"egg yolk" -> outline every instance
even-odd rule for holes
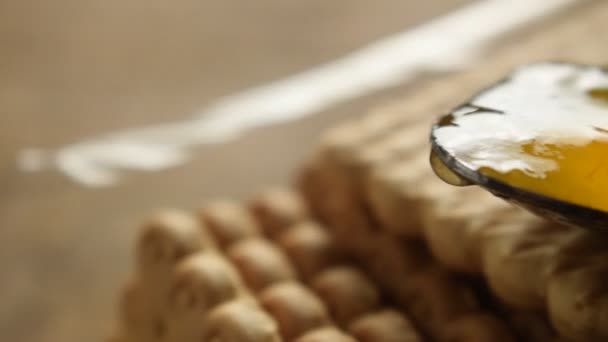
[[[608,212],[608,141],[593,141],[583,146],[571,146],[541,145],[534,142],[528,143],[521,146],[522,150],[527,154],[549,160],[557,164],[556,168],[546,172],[541,176],[528,173],[523,170],[517,169],[503,173],[488,167],[483,167],[478,170],[483,174],[512,186],[575,204]]]

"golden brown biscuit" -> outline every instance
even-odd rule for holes
[[[409,319],[399,312],[391,309],[388,309],[369,314],[362,317],[357,320],[350,325],[349,331],[359,342],[421,342],[423,339]]]
[[[219,254],[211,252],[201,252],[193,255],[182,261],[177,267],[174,275],[171,295],[172,305],[172,309],[182,311],[198,310],[204,312],[223,302],[235,297],[244,291],[244,287],[240,278],[237,272],[225,258]]]
[[[535,342],[556,341],[557,338],[557,334],[555,330],[551,325],[545,312],[543,311],[508,310],[505,318],[515,334],[525,341],[530,342]]]
[[[277,324],[274,319],[261,309],[254,301],[241,299],[228,302],[219,306],[209,313],[207,320],[207,329],[204,338],[200,341],[219,342],[282,342]]]
[[[204,222],[214,236],[221,248],[226,248],[233,243],[244,238],[256,236],[260,234],[260,229],[258,224],[252,214],[242,205],[236,202],[224,200],[218,200],[207,204],[199,211],[202,222]]]
[[[455,191],[452,187],[441,182],[431,171],[428,160],[428,152],[422,151],[413,157],[395,161],[374,169],[366,180],[366,195],[375,218],[379,221],[382,227],[393,234],[401,235],[409,238],[421,236],[422,214],[427,206],[431,204],[438,196],[449,196],[449,193]]]
[[[305,280],[309,280],[319,272],[328,267],[335,264],[341,260],[341,255],[336,249],[330,235],[319,225],[313,222],[309,221],[298,224],[282,234],[278,239],[278,243],[283,249],[290,259],[300,275]]]
[[[521,210],[493,196],[484,190],[474,187],[460,189],[456,196],[442,196],[424,210],[424,216],[422,221],[424,237],[434,258],[447,268],[458,272],[475,273],[482,273],[481,248],[481,239],[483,231],[494,228],[502,221],[507,221],[513,219],[514,214]]]
[[[479,304],[471,287],[455,275],[437,267],[433,267],[409,276],[401,282],[396,290],[397,299],[423,331],[433,337],[441,336],[442,330],[448,322],[456,318],[479,310]]]
[[[342,327],[346,327],[351,321],[360,316],[370,312],[379,307],[380,303],[380,292],[372,282],[362,273],[353,267],[345,266],[329,268],[315,277],[312,283],[312,287],[327,306],[334,320]]]
[[[325,170],[324,175],[327,179],[331,192],[325,202],[330,214],[329,221],[332,225],[342,227],[340,217],[347,215],[353,215],[366,212],[368,205],[365,196],[365,181],[371,169],[382,167],[382,164],[389,161],[393,158],[410,154],[418,148],[426,144],[427,131],[429,122],[417,123],[412,126],[407,125],[393,128],[362,145],[350,148],[337,153],[329,145],[321,159]]]
[[[173,341],[200,341],[206,330],[205,318],[208,313],[217,306],[240,296],[248,295],[237,272],[224,257],[216,253],[208,251],[195,254],[182,261],[175,270],[169,303],[166,311],[167,315],[167,339]]]
[[[347,157],[338,158],[339,163],[345,168],[345,172],[350,176],[357,178],[361,182],[371,168],[381,167],[383,163],[391,162],[397,159],[404,159],[416,155],[422,147],[428,143],[428,130],[431,123],[429,117],[424,120],[414,122],[410,125],[398,127],[392,129],[384,135],[367,144],[360,146]]]
[[[137,266],[137,271],[139,275],[146,283],[153,284],[158,287],[168,281],[175,265],[185,257],[202,249],[213,248],[214,243],[203,227],[190,215],[184,212],[176,210],[164,210],[151,217],[143,226],[136,246]]]
[[[330,164],[336,178],[343,180],[342,187],[332,186],[332,195],[337,196],[344,199],[344,211],[354,211],[363,210],[367,206],[364,189],[367,177],[372,169],[379,168],[395,159],[401,159],[416,153],[416,150],[427,144],[428,128],[430,122],[426,121],[392,129],[384,135],[353,150],[348,154],[336,156],[325,163]]]
[[[331,160],[324,158],[319,158],[319,162],[316,164],[317,169],[315,173],[320,179],[316,180],[318,186],[323,187],[319,193],[315,205],[320,208],[321,220],[331,226],[340,226],[344,216],[356,216],[359,215],[361,206],[359,202],[362,196],[359,192],[360,189],[354,184],[354,180],[348,177],[344,177],[340,165]],[[354,219],[350,217],[349,220]]]
[[[581,230],[573,229],[572,234],[567,241],[563,241],[555,261],[555,266],[548,278],[547,295],[547,304],[550,318],[558,332],[565,338],[578,341],[600,341],[608,339],[608,293],[605,280],[608,275],[608,254],[605,247],[608,243],[607,237]]]
[[[228,257],[239,271],[244,281],[253,292],[258,292],[270,285],[279,282],[296,279],[296,273],[289,261],[280,249],[264,238],[249,238],[240,241],[232,245],[227,252]]]
[[[328,222],[330,215],[328,208],[327,202],[329,198],[328,193],[331,189],[328,178],[324,174],[321,159],[319,155],[316,155],[301,166],[296,179],[297,179],[296,187],[305,200],[312,216],[324,222]]]
[[[295,342],[357,342],[354,338],[339,330],[333,327],[321,327],[323,328],[318,328],[307,333],[295,340]]]
[[[440,341],[461,342],[515,342],[515,338],[513,337],[504,323],[489,313],[475,313],[458,317],[447,323],[445,328],[442,331],[442,335]]]
[[[429,265],[431,261],[425,246],[419,241],[410,241],[404,240],[398,237],[383,233],[376,233],[367,238],[368,247],[366,253],[358,256],[358,260],[366,266],[372,277],[387,287],[392,287],[401,282],[406,277]]]
[[[370,249],[370,239],[377,235],[380,231],[378,227],[372,220],[366,211],[334,211],[329,218],[322,226],[332,237],[334,244],[338,250],[344,250],[359,255],[366,255]]]
[[[256,218],[267,236],[274,238],[293,225],[299,222],[306,220],[310,217],[309,211],[303,198],[295,191],[282,188],[274,188],[258,193],[250,202],[250,207],[253,214]]]
[[[165,327],[163,319],[163,310],[165,309],[160,302],[156,298],[152,297],[150,291],[137,279],[133,279],[128,284],[123,291],[119,302],[120,318],[120,323],[124,334],[121,336],[130,340],[153,341],[161,341],[165,334]]]
[[[328,324],[330,321],[329,315],[325,306],[312,292],[305,287],[297,283],[286,282],[273,285],[262,292],[259,298],[261,304],[268,313],[278,322],[282,337],[287,341],[290,341],[313,329]]]
[[[547,282],[554,266],[554,260],[562,243],[572,236],[572,229],[553,224],[526,213],[521,214],[518,220],[512,220],[505,222],[491,230],[484,233],[482,257],[484,273],[489,285],[497,296],[506,303],[515,307],[525,309],[545,309]]]

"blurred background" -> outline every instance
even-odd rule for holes
[[[309,154],[322,131],[340,120],[365,113],[368,108],[410,88],[409,84],[344,103],[307,118],[255,130],[225,144],[196,147],[191,163],[154,173],[134,173],[112,187],[92,188],[76,183],[54,170],[26,174],[17,167],[16,158],[24,148],[51,149],[117,130],[185,119],[220,97],[296,73],[337,58],[372,41],[438,17],[470,2],[466,0],[430,0],[424,1],[378,0],[293,1],[277,0],[244,1],[230,0],[58,0],[52,1],[0,0],[0,242],[0,341],[95,341],[108,336],[114,327],[116,296],[132,265],[130,250],[138,223],[155,208],[168,207],[194,208],[210,197],[244,197],[267,185],[287,183],[303,158]]]

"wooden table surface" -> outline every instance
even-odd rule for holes
[[[396,95],[409,93],[409,85],[347,103],[306,119],[254,131],[231,143],[196,149],[195,159],[187,165],[161,172],[132,174],[117,186],[97,189],[83,187],[54,172],[27,174],[18,170],[15,163],[17,152],[26,147],[53,148],[109,131],[184,118],[219,96],[294,73],[339,56],[374,39],[419,23],[470,1],[464,0],[439,1],[355,0],[293,2],[276,0],[249,2],[233,0],[178,0],[170,2],[157,0],[58,0],[54,1],[0,0],[0,233],[0,299],[0,341],[98,341],[109,335],[114,325],[116,294],[131,268],[131,247],[138,223],[148,213],[159,207],[195,208],[206,199],[225,196],[242,198],[266,185],[288,182],[295,168],[306,157],[323,129],[350,116],[363,114],[367,108]]]
[[[273,0],[246,2],[234,0],[144,0],[57,0],[53,1],[5,0],[0,1],[0,239],[4,244],[0,251],[0,341],[97,341],[109,335],[114,324],[116,294],[131,268],[130,248],[139,220],[156,208],[168,206],[195,207],[207,198],[222,196],[242,197],[267,184],[286,183],[292,170],[308,152],[322,129],[347,115],[360,114],[374,99],[365,99],[308,119],[254,132],[233,143],[197,149],[194,163],[159,173],[133,175],[118,186],[100,189],[85,188],[54,172],[26,174],[16,168],[15,157],[25,147],[51,148],[117,129],[184,118],[217,97],[302,70],[337,57],[365,43],[449,11],[468,0],[432,1],[369,0],[310,1],[300,2]],[[278,144],[288,138],[291,144]]]

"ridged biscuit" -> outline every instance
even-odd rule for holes
[[[326,304],[332,316],[338,325],[342,327],[346,327],[355,319],[380,307],[381,303],[381,295],[379,290],[367,277],[367,276],[355,268],[346,266],[338,266],[326,270],[315,277],[312,283],[312,288],[317,294]]]
[[[291,280],[296,280],[297,275],[289,261],[280,248],[273,244],[269,241],[262,238],[247,238],[232,245],[227,252],[227,256],[238,270],[243,279],[249,288],[254,292],[258,292],[275,283]]]
[[[260,235],[261,231],[259,226],[252,214],[248,211],[246,207],[237,202],[228,200],[216,200],[204,205],[199,211],[199,216],[202,222],[206,225],[217,241],[221,248],[226,248],[236,241],[249,237]]]
[[[362,317],[351,324],[348,331],[360,342],[422,342],[424,339],[419,334],[412,324],[409,319],[399,312],[391,309],[388,309],[368,314]]]
[[[249,202],[249,207],[265,233],[269,237],[274,238],[295,224],[305,220],[310,217],[309,209],[304,200],[298,192],[284,188],[272,188],[256,194]]]
[[[311,330],[331,323],[330,317],[324,304],[314,293],[298,283],[288,282],[277,284],[272,286],[261,293],[259,299],[262,306],[278,323],[282,337],[287,341],[291,341]]]
[[[217,342],[282,342],[276,321],[251,300],[245,300],[241,299],[231,301],[223,304],[217,307],[207,316],[207,321],[208,328],[202,341]]]

